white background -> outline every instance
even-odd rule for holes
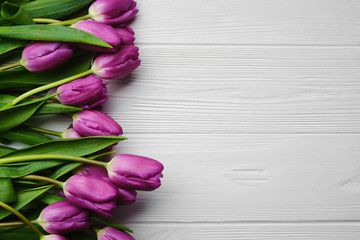
[[[138,0],[139,14],[131,25],[136,33],[136,43],[140,48],[142,65],[126,79],[110,82],[110,100],[103,110],[120,123],[129,140],[118,145],[119,152],[143,155],[157,159],[165,165],[163,184],[156,192],[139,192],[138,200],[134,205],[122,207],[117,211],[116,220],[135,230],[134,237],[138,240],[278,240],[282,239],[327,240],[360,240],[360,6],[360,0]]]

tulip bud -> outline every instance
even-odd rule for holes
[[[138,57],[139,55],[138,51],[138,47],[131,45],[123,45],[118,52],[110,54],[102,54],[96,57],[93,63],[92,68],[95,74],[100,77],[106,79],[118,79],[123,77],[129,74],[139,66],[141,61]]]
[[[127,25],[124,24],[117,27],[114,27],[114,29],[118,34],[121,40],[121,44],[125,44],[132,45],[134,43],[135,39],[134,34],[136,33]]]
[[[116,201],[118,196],[118,192],[116,188],[110,183],[99,176],[93,175],[74,175],[65,182],[63,187],[65,195],[68,201],[77,206],[82,208],[89,209],[97,213],[102,216],[107,217],[111,217],[111,211],[115,209],[116,205]]]
[[[30,44],[23,49],[22,55],[21,64],[31,72],[39,72],[48,70],[58,66],[62,64],[72,57],[73,51],[67,43],[57,42],[36,42]]]
[[[85,175],[97,175],[110,182],[106,168],[102,167],[103,166],[91,165],[86,165],[76,170],[76,174]],[[116,187],[118,191],[119,195],[117,200],[117,204],[120,205],[128,205],[134,203],[136,200],[137,192],[133,190],[129,190]]]
[[[100,240],[135,240],[133,237],[126,232],[116,229],[112,227],[105,227],[105,228],[98,231],[97,232],[97,239]]]
[[[107,115],[99,111],[95,110],[83,110],[73,115],[73,127],[80,135],[85,136],[93,136],[110,135],[114,135],[118,136],[123,134],[121,126],[111,118]]]
[[[67,240],[67,239],[59,235],[53,234],[49,235],[44,235],[43,238],[42,236],[40,240]]]
[[[135,155],[125,154],[120,154],[112,159],[109,163],[108,168],[108,174],[110,179],[112,183],[119,187],[126,189],[135,190],[141,190],[152,191],[161,186],[160,178],[164,175],[162,175],[163,165],[159,162],[153,159],[145,157]]]
[[[49,233],[62,234],[80,231],[87,229],[91,226],[89,212],[83,209],[73,205],[67,200],[63,200],[52,204],[44,208],[40,214],[37,222],[45,231]]]
[[[108,83],[99,78],[94,76],[95,75],[91,75],[84,78],[81,78],[62,85],[55,89],[55,93],[62,92],[56,97],[62,104],[80,107],[80,108],[85,109],[90,109],[100,105],[108,100],[108,92],[106,86]]]
[[[109,48],[91,45],[85,44],[76,43],[75,45],[81,48],[89,51],[102,52],[108,53],[115,52],[117,51],[118,47],[121,43],[121,39],[120,39],[118,34],[117,33],[112,27],[102,23],[93,21],[91,20],[81,20],[71,26],[71,27],[90,33],[103,40],[107,43],[113,47]]]
[[[62,138],[80,138],[84,136],[81,136],[78,132],[77,133],[75,129],[70,127],[71,128],[66,129],[62,134]]]
[[[136,9],[136,2],[132,0],[97,0],[90,6],[89,11],[91,18],[98,22],[104,23],[110,25],[117,25],[126,22],[132,18],[138,13],[138,9]]]

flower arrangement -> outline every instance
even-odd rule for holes
[[[115,152],[111,148],[119,142],[125,140],[122,127],[113,119],[101,111],[101,105],[108,100],[107,80],[117,81],[135,70],[140,64],[138,49],[134,44],[134,32],[127,24],[138,12],[135,0],[9,0],[1,4],[0,29],[0,111],[0,240],[22,239],[61,240],[71,239],[99,240],[114,239],[134,239],[129,228],[109,220],[117,206],[131,204],[136,201],[137,191],[152,191],[160,187],[163,167],[161,163],[151,158],[129,154],[118,154],[109,161],[103,160]],[[59,132],[30,125],[28,120],[44,114],[48,115],[61,114],[71,116],[72,122],[66,130]],[[13,148],[12,141],[29,145],[22,148]]]

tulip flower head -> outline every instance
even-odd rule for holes
[[[126,22],[132,18],[138,13],[138,9],[136,9],[136,2],[132,0],[97,0],[89,7],[89,14],[93,20],[106,24],[111,25],[117,25]]]
[[[91,45],[85,44],[81,44],[77,43],[76,46],[89,51],[102,52],[108,53],[117,51],[118,47],[121,43],[121,39],[117,33],[112,27],[102,23],[93,21],[91,20],[81,20],[71,26],[71,27],[90,33],[103,40],[107,43],[113,47],[111,48],[102,47]]]
[[[77,132],[76,131],[74,128],[71,127],[67,129],[62,133],[62,138],[79,138],[84,137],[82,136]]]
[[[136,33],[127,25],[124,24],[117,27],[114,27],[115,30],[118,34],[121,40],[121,44],[125,44],[132,45],[134,43],[135,39],[134,34]]]
[[[68,105],[75,106],[79,107],[83,109],[90,109],[100,105],[108,100],[108,92],[106,86],[108,83],[99,78],[94,76],[95,75],[91,75],[84,78],[81,78],[62,85],[57,88],[54,92],[62,92],[57,96],[57,100],[63,104]]]
[[[69,202],[79,207],[91,210],[95,212],[104,217],[111,217],[111,211],[115,209],[116,205],[116,201],[118,196],[118,192],[116,188],[110,183],[99,176],[93,175],[74,175],[65,182],[63,187],[65,196]]]
[[[83,136],[93,136],[110,135],[114,135],[118,136],[123,134],[121,126],[109,116],[99,111],[95,110],[83,110],[73,115],[73,127],[77,133]]]
[[[131,190],[119,188],[117,188],[118,192],[119,192],[119,196],[117,200],[117,204],[120,205],[129,205],[135,203],[136,199],[137,193],[135,190]]]
[[[67,239],[59,235],[53,234],[49,235],[44,235],[43,238],[42,236],[40,240],[67,240]]]
[[[90,215],[88,211],[76,206],[72,204],[67,200],[63,200],[49,205],[43,209],[37,221],[44,230],[49,233],[62,234],[80,231],[87,229],[91,226],[90,219]]]
[[[97,232],[97,239],[100,240],[135,240],[131,235],[126,232],[116,229],[112,227],[105,227],[105,228],[98,231]]]
[[[58,66],[64,63],[73,56],[73,50],[71,49],[69,44],[61,42],[36,42],[30,44],[23,49],[22,55],[21,64],[31,72],[39,72],[48,70]]]
[[[125,154],[121,154],[114,157],[109,163],[108,168],[108,174],[110,179],[112,183],[121,188],[132,190],[141,190],[152,191],[161,186],[160,178],[164,175],[162,175],[163,165],[159,162],[153,159],[145,157],[135,155]]]
[[[118,79],[123,77],[127,75],[137,68],[140,65],[141,61],[138,57],[139,57],[138,48],[132,45],[123,45],[118,52],[109,54],[101,54],[95,58],[92,67],[94,74],[104,79]]]

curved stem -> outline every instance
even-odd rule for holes
[[[24,176],[18,179],[32,180],[48,182],[59,186],[62,187],[64,183],[62,182],[48,177],[36,175],[26,175],[28,176]]]
[[[40,240],[43,236],[43,235],[38,228],[35,227],[34,224],[23,215],[15,209],[5,203],[0,201],[0,207],[1,207],[11,212],[20,219],[34,231],[40,238]]]
[[[0,158],[0,164],[22,162],[33,161],[48,160],[52,159],[53,160],[61,160],[77,162],[85,163],[107,167],[108,163],[90,159],[79,157],[67,155],[53,154],[40,154],[38,155],[29,155],[14,157]]]
[[[0,67],[0,71],[6,70],[12,68],[16,67],[21,65],[20,61],[18,62],[13,63],[3,66]]]
[[[33,21],[36,23],[53,23],[62,22],[60,21],[55,19],[43,18],[33,18]]]
[[[26,225],[25,224],[24,222],[6,222],[4,223],[0,223],[0,228],[3,227],[14,227]]]
[[[46,134],[55,136],[62,137],[62,132],[59,132],[46,129],[41,128],[33,127],[28,126],[27,128],[34,131],[41,133],[45,133]]]
[[[43,91],[48,90],[55,87],[59,86],[77,79],[91,74],[94,72],[92,71],[94,70],[90,69],[86,71],[76,75],[57,81],[28,91],[23,94],[19,96],[3,107],[0,110],[6,109],[11,107],[28,97]]]
[[[89,15],[86,15],[76,18],[64,21],[54,22],[56,23],[52,23],[49,25],[70,25],[77,22],[78,21],[88,19],[92,18],[91,17],[91,15],[87,14]]]

